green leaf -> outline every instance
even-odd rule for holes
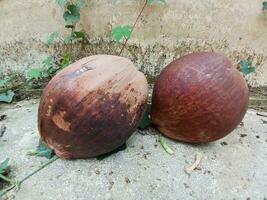
[[[2,80],[0,80],[0,87],[6,86],[4,85],[8,82],[4,79]]]
[[[51,33],[47,41],[47,42],[48,45],[52,45],[56,42],[55,41],[59,34],[58,32],[55,32]]]
[[[262,6],[263,10],[267,10],[267,1],[263,1]]]
[[[164,0],[148,0],[148,4],[152,4],[156,2],[158,2],[162,4],[166,4],[166,1]]]
[[[132,33],[131,30],[132,32],[132,26],[128,25],[124,25],[126,26],[119,26],[112,29],[112,34],[111,32],[112,37],[116,42],[120,42],[123,38],[130,38]]]
[[[34,156],[45,157],[49,159],[50,159],[55,155],[54,150],[53,150],[48,147],[40,140],[39,139],[39,143],[37,147],[36,151],[32,152],[29,152],[28,155]]]
[[[0,81],[0,87],[4,87],[6,84],[10,79],[10,77],[7,77],[1,80]]]
[[[10,90],[4,93],[1,93],[0,96],[0,102],[11,103],[15,94],[13,91]]]
[[[6,173],[9,167],[8,162],[9,162],[9,158],[5,159],[1,164],[0,162],[0,174],[2,174]]]
[[[82,38],[82,40],[85,36],[85,32],[79,31],[81,32],[74,32],[73,34],[74,38],[80,38],[78,39]]]
[[[77,6],[72,4],[67,6],[67,10],[64,12],[63,17],[66,23],[70,24],[74,24],[78,22],[80,19],[80,8]]]
[[[62,68],[64,68],[70,65],[72,61],[72,57],[70,53],[67,53],[63,54],[60,60],[60,64]]]
[[[108,157],[120,151],[122,151],[126,149],[127,147],[126,143],[124,143],[124,144],[112,151],[105,154],[103,154],[99,156],[97,156],[97,160],[103,160],[103,159]]]
[[[63,7],[67,4],[68,0],[56,0],[57,3],[60,7],[65,8]]]
[[[143,129],[148,128],[151,124],[150,111],[151,113],[151,104],[147,104],[145,110],[143,117],[141,121],[142,122],[140,122],[138,127],[141,129]]]
[[[85,0],[76,0],[75,5],[81,9],[82,8],[86,7],[86,3]]]
[[[160,141],[159,139],[160,143],[166,152],[171,155],[174,153],[173,151],[168,145],[162,136],[160,136]]]
[[[48,69],[49,69],[54,66],[54,60],[52,56],[49,56],[45,59],[44,59],[42,63],[45,68]]]
[[[85,32],[79,31],[81,32],[74,32],[73,34],[69,35],[64,38],[64,43],[66,44],[70,44],[74,42],[79,40],[84,39],[85,35]]]
[[[71,42],[74,41],[75,37],[74,39],[73,35],[68,35],[70,36],[66,36],[64,39],[64,43],[67,44],[73,43]]]
[[[41,74],[41,69],[37,68],[32,68],[34,69],[30,69],[28,72],[26,77],[28,81],[33,79],[37,79],[40,78]]]
[[[255,67],[252,66],[252,62],[251,61],[244,60],[240,61],[239,66],[240,64],[239,71],[243,73],[244,76],[249,74],[253,72],[255,72]]]

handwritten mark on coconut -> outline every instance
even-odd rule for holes
[[[200,166],[200,163],[203,158],[203,154],[198,152],[196,155],[195,162],[190,166],[185,168],[185,172],[188,174],[190,174],[196,169]]]

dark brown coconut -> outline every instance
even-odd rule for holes
[[[67,159],[94,157],[112,151],[124,143],[135,130],[142,116],[147,99],[148,89],[147,82],[145,76],[137,70],[131,61],[125,58],[121,57],[105,55],[99,55],[84,58],[74,63],[56,75],[49,83],[44,91],[39,105],[38,124],[39,131],[43,142],[53,149],[59,157]]]
[[[226,57],[217,53],[192,53],[176,60],[169,64],[161,73],[155,85],[152,100],[152,120],[159,130],[167,136],[176,140],[193,143],[201,143],[210,142],[221,138],[233,131],[243,118],[246,112],[248,105],[249,97],[247,84],[240,72],[236,69]]]

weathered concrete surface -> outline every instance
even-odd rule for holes
[[[216,142],[207,145],[195,146],[179,143],[166,139],[169,144],[175,152],[172,156],[166,153],[158,142],[158,134],[153,130],[135,133],[129,140],[127,149],[100,161],[94,159],[70,161],[58,160],[39,172],[23,183],[20,190],[11,192],[3,199],[29,200],[49,200],[58,199],[62,200],[113,199],[131,199],[135,200],[152,199],[167,199],[171,200],[178,199],[254,199],[262,200],[267,198],[267,123],[267,118],[256,115],[256,111],[249,110],[243,120],[244,125],[239,127],[230,135]],[[6,120],[0,122],[0,126],[5,123],[7,129],[3,137],[0,137],[0,162],[7,157],[11,158],[10,163],[13,177],[18,180],[34,170],[47,159],[29,156],[26,153],[36,148],[38,141],[38,135],[36,126],[37,108],[37,100],[32,100],[10,105],[1,105],[0,114],[4,113],[8,116]],[[184,172],[184,168],[191,165],[197,152],[201,152],[204,156],[199,169],[194,171],[189,175]]]
[[[262,11],[262,0],[225,0],[221,1],[213,0],[168,0],[166,5],[155,4],[146,8],[143,18],[138,24],[129,45],[123,55],[133,60],[141,70],[151,75],[157,75],[164,66],[175,58],[194,51],[208,51],[213,50],[223,52],[232,59],[235,64],[244,59],[250,59],[256,67],[256,73],[248,76],[248,83],[253,86],[267,86],[267,45],[266,40],[267,28],[267,12]],[[54,48],[49,48],[45,43],[49,34],[54,31],[59,31],[62,35],[66,34],[62,15],[63,11],[56,5],[54,0],[43,1],[39,0],[27,0],[23,1],[11,0],[0,0],[0,26],[5,27],[0,30],[0,72],[9,69],[23,71],[28,68],[39,66],[44,57],[49,54],[55,55],[64,50],[72,52],[75,58],[100,53],[117,54],[120,47],[109,40],[112,27],[119,25],[132,24],[142,6],[143,1],[129,0],[109,0],[87,1],[88,7],[83,10],[79,27],[87,32],[91,42],[83,46],[79,45],[68,47],[59,44]]]

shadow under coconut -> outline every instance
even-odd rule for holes
[[[163,133],[158,130],[154,124],[151,124],[150,128],[149,126],[149,132],[153,131],[155,133],[151,135],[157,135],[161,136],[161,135],[165,137],[166,138],[167,138],[173,142],[175,142],[177,144],[182,144],[182,145],[191,147],[196,148],[206,149],[210,148],[214,146],[216,146],[216,142],[220,141],[221,139],[215,141],[204,143],[192,143],[176,140],[170,137],[169,137]],[[142,131],[144,131],[143,129]]]

